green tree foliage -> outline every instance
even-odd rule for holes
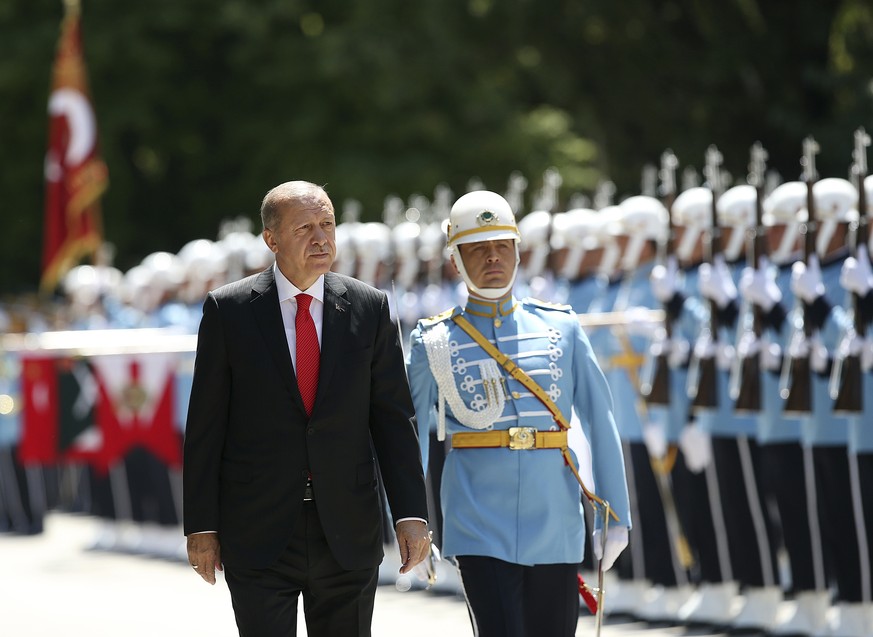
[[[337,204],[350,197],[362,201],[366,220],[379,218],[385,196],[431,195],[440,182],[461,193],[472,176],[501,192],[511,171],[520,170],[537,190],[544,170],[555,165],[563,175],[562,198],[591,190],[602,177],[616,181],[619,194],[637,194],[641,168],[671,146],[684,164],[701,166],[706,146],[718,143],[731,173],[744,176],[751,143],[761,140],[784,179],[798,177],[801,138],[813,133],[822,143],[821,172],[837,176],[847,174],[854,127],[871,122],[871,70],[873,66],[873,11],[864,0],[805,4],[786,0],[671,1],[521,0],[363,0],[354,3],[335,0],[154,0],[142,3],[82,0],[83,38],[102,150],[110,170],[110,189],[103,201],[106,238],[117,247],[116,265],[126,270],[155,249],[175,251],[192,238],[215,236],[220,219],[242,215],[256,220],[260,197],[274,184],[297,177],[325,184]],[[0,4],[0,212],[0,292],[34,290],[38,282],[43,200],[42,169],[47,133],[46,109],[51,67],[62,11],[61,0],[7,0]]]

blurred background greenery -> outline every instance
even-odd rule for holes
[[[293,178],[325,183],[338,209],[350,197],[362,202],[362,220],[379,220],[386,195],[431,197],[440,183],[461,194],[474,176],[486,187],[503,193],[512,170],[528,178],[530,194],[541,186],[543,171],[554,165],[562,174],[560,209],[574,193],[591,193],[601,179],[615,181],[618,197],[639,193],[641,169],[672,147],[684,167],[701,168],[706,147],[715,142],[725,155],[725,167],[737,178],[745,175],[750,145],[759,139],[770,153],[770,164],[785,180],[799,177],[802,138],[811,133],[820,142],[819,171],[823,176],[847,176],[855,127],[873,124],[873,4],[867,0],[800,2],[796,0],[357,0],[150,0],[126,4],[108,0],[82,0],[83,41],[102,153],[109,167],[110,187],[103,201],[105,238],[116,247],[115,265],[124,271],[155,250],[175,251],[195,237],[215,238],[220,220],[244,215],[256,222],[260,199],[271,186]],[[47,139],[47,105],[51,68],[63,11],[62,0],[0,0],[0,294],[34,291],[38,286],[43,206],[43,162]]]

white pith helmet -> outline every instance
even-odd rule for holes
[[[622,270],[629,270],[636,267],[641,253],[646,241],[651,240],[660,241],[666,236],[668,221],[668,211],[658,199],[645,195],[631,196],[620,203],[617,221],[617,234],[626,235],[629,239],[621,263]]]
[[[552,214],[545,210],[537,210],[527,214],[518,221],[518,229],[522,238],[520,249],[531,254],[524,268],[524,274],[527,280],[541,274],[545,267],[550,250],[549,237],[551,232],[552,220]]]
[[[590,250],[600,246],[601,240],[599,229],[603,226],[595,210],[586,208],[575,208],[563,213],[556,214],[553,219],[550,243],[551,248],[555,250],[566,249],[567,253],[560,272],[555,273],[560,277],[571,279],[575,277],[586,253]]]
[[[619,219],[623,213],[619,205],[610,205],[598,210],[595,222],[594,232],[599,240],[599,245],[604,251],[597,269],[600,274],[613,275],[621,255],[620,247],[615,237],[621,230]]]
[[[441,259],[446,246],[446,233],[442,230],[440,222],[435,221],[425,225],[421,230],[419,238],[419,248],[418,255],[420,260],[426,262],[436,259]]]
[[[867,210],[862,212],[869,215],[872,210],[873,212],[873,174],[866,176],[864,183],[864,187],[866,199],[866,204]]]
[[[858,219],[858,191],[848,180],[840,178],[825,178],[813,183],[813,194],[815,201],[816,215],[818,223],[818,231],[816,239],[816,252],[823,257],[839,223],[847,223]]]
[[[391,232],[391,237],[395,255],[395,275],[398,285],[405,289],[410,288],[415,282],[419,268],[418,247],[421,228],[419,224],[411,221],[403,221],[394,227]]]
[[[731,261],[738,259],[745,245],[746,237],[746,231],[756,226],[756,211],[757,191],[755,187],[747,184],[741,184],[728,189],[718,200],[716,204],[719,226],[733,229],[729,243],[723,247],[723,253],[726,260]]]
[[[390,260],[392,255],[391,232],[389,226],[381,222],[367,222],[359,225],[355,232],[355,245],[357,249],[358,267],[357,278],[371,285],[376,285],[379,265]]]
[[[181,260],[177,255],[168,252],[160,251],[149,254],[142,260],[141,265],[149,269],[152,274],[150,281],[151,285],[160,287],[162,292],[168,292],[174,290],[183,284],[185,276],[185,267]]]
[[[354,276],[356,268],[356,250],[354,240],[354,232],[361,224],[357,222],[344,222],[337,225],[335,231],[336,257],[332,269],[337,273],[349,276]]]
[[[677,196],[672,207],[672,219],[674,225],[681,226],[685,229],[680,242],[675,249],[677,257],[684,261],[690,259],[697,241],[704,229],[711,228],[712,224],[712,194],[711,189],[697,186],[687,189]]]
[[[484,298],[495,299],[502,297],[511,289],[517,274],[519,258],[518,245],[520,234],[510,204],[500,195],[491,191],[477,190],[468,193],[459,198],[451,208],[447,230],[447,246],[452,254],[460,274],[471,291]],[[501,288],[479,288],[470,280],[463,263],[460,252],[456,247],[463,244],[497,240],[514,240],[516,257],[512,276],[509,284]]]
[[[779,264],[786,263],[792,258],[801,223],[806,220],[807,192],[807,185],[799,181],[791,181],[778,185],[763,202],[762,222],[766,227],[782,226],[786,227],[778,246],[770,252],[769,258],[773,262]]]

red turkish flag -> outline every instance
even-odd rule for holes
[[[19,460],[26,465],[44,465],[56,462],[58,455],[58,384],[54,358],[42,357],[24,357],[21,362],[21,385],[23,402],[22,421],[22,435],[18,451]]]
[[[46,191],[41,286],[44,291],[52,290],[68,270],[75,266],[82,257],[95,253],[102,241],[102,223],[99,199],[108,187],[108,171],[98,152],[96,119],[89,96],[86,70],[82,53],[79,8],[72,6],[64,17],[54,67],[48,109],[50,118],[48,148],[45,160],[45,175]]]

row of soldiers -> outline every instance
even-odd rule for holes
[[[775,634],[869,635],[873,629],[869,546],[873,524],[873,403],[873,351],[864,336],[871,317],[871,273],[866,226],[873,181],[866,177],[866,135],[859,131],[853,182],[843,179],[817,179],[813,141],[805,143],[803,179],[765,191],[763,148],[753,148],[748,183],[721,189],[718,151],[707,152],[707,185],[675,193],[675,158],[665,153],[661,174],[661,197],[637,196],[596,211],[581,209],[553,215],[534,213],[521,219],[525,272],[535,293],[572,306],[587,326],[615,398],[616,416],[625,451],[634,523],[629,550],[619,560],[617,584],[608,595],[607,612],[630,614],[646,620],[714,625]]]
[[[761,149],[756,148],[747,183],[725,188],[717,151],[708,152],[707,185],[676,189],[676,160],[667,152],[660,173],[660,190],[611,204],[608,191],[567,211],[554,213],[558,182],[552,172],[532,211],[519,218],[522,260],[516,294],[569,305],[580,315],[609,380],[626,458],[634,522],[629,550],[620,558],[606,601],[606,612],[656,622],[697,623],[786,634],[871,634],[870,552],[873,414],[869,391],[855,391],[861,403],[834,409],[836,391],[858,381],[871,388],[871,349],[864,337],[873,283],[864,235],[870,191],[861,135],[855,165],[857,181],[816,178],[812,143],[807,145],[804,180],[767,186]],[[193,241],[177,253],[156,253],[123,275],[111,268],[84,266],[71,272],[63,287],[68,296],[65,326],[76,328],[170,326],[196,332],[204,291],[268,266],[272,256],[249,227],[225,228],[220,241]],[[384,222],[360,222],[354,204],[346,205],[337,229],[337,270],[386,290],[405,339],[417,320],[464,302],[465,288],[445,258],[445,223],[452,194],[440,190],[432,202],[386,200]],[[136,474],[155,471],[154,463],[135,458],[127,463],[134,502],[149,482],[163,485],[158,500],[172,498],[172,480],[137,480]],[[136,521],[176,529],[175,507],[163,504],[157,520],[140,511]],[[440,445],[431,444],[430,478],[437,503]],[[521,184],[516,176],[505,198],[519,209]],[[184,402],[190,369],[180,368],[178,397]],[[179,430],[184,426],[184,403],[176,411]],[[114,517],[111,505],[102,507],[105,518]]]

